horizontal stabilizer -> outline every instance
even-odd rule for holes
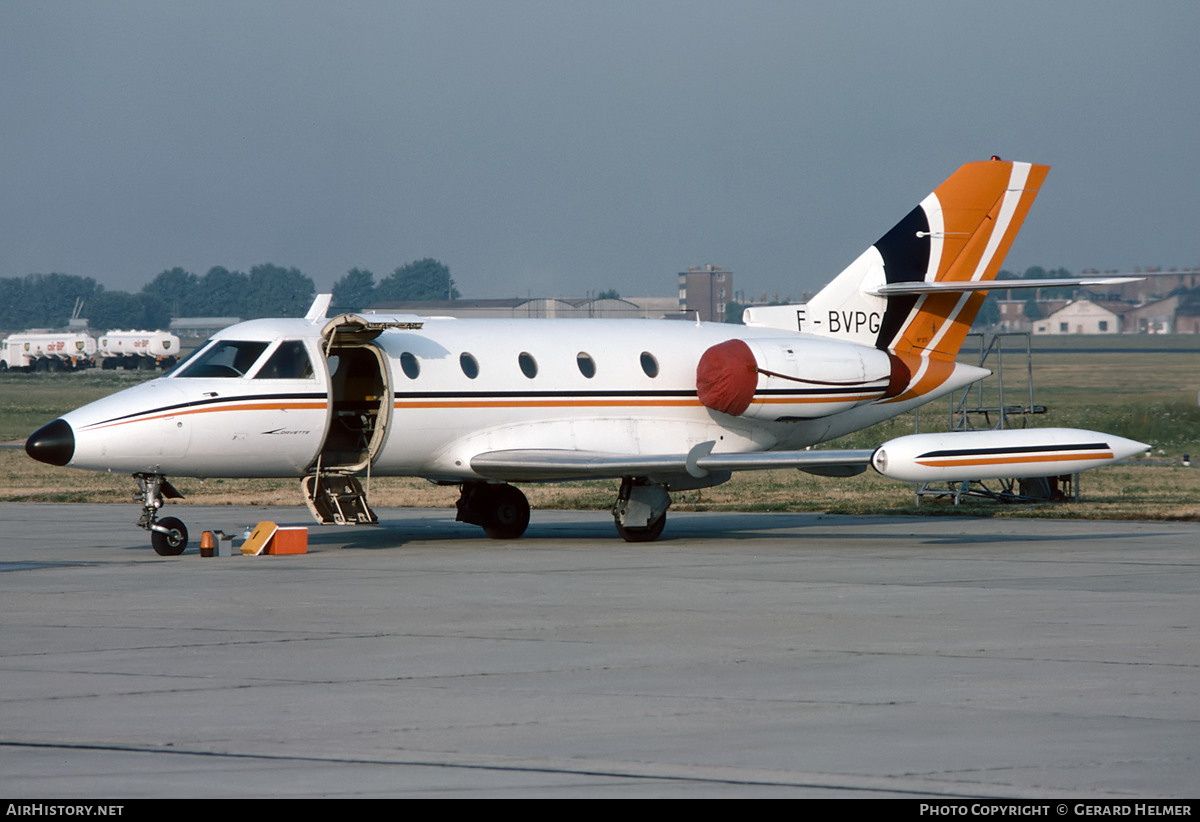
[[[930,294],[942,292],[962,293],[995,290],[1049,288],[1054,287],[1080,287],[1123,284],[1140,281],[1142,277],[1109,277],[1101,278],[1079,279],[1075,278],[1047,279],[998,280],[985,282],[965,281],[923,282],[905,282],[884,284],[865,292],[876,296],[891,297],[906,295]]]

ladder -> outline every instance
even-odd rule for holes
[[[955,392],[950,394],[949,430],[956,431],[1019,428],[1031,428],[1031,416],[1047,413],[1047,407],[1034,403],[1031,336],[1028,332],[1004,332],[988,336],[978,333],[967,334],[967,338],[979,338],[978,366],[985,367],[990,365],[993,375],[964,388],[958,397]],[[922,497],[950,497],[957,506],[964,497],[985,498],[1003,502],[1027,502],[1053,500],[1078,500],[1078,474],[1060,477],[1034,477],[1019,479],[997,480],[1000,487],[993,489],[982,479],[940,484],[927,482],[916,485],[916,500],[919,505]],[[1004,340],[1016,340],[1016,349],[1024,348],[1025,371],[1024,390],[1019,385],[1006,393],[1004,369]],[[915,429],[920,432],[919,408],[915,420]]]
[[[378,523],[377,517],[368,505],[366,494],[357,478],[351,475],[334,471],[322,471],[319,467],[316,473],[305,476],[301,482],[307,504],[314,517],[320,524],[355,525],[374,525]]]

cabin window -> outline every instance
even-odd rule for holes
[[[593,378],[596,372],[596,364],[592,357],[587,352],[579,352],[577,355],[577,365],[581,373],[584,377],[589,379]]]
[[[303,343],[299,341],[284,341],[275,351],[255,376],[255,379],[311,379],[314,375],[310,359]]]
[[[521,352],[518,359],[519,365],[522,372],[527,378],[533,379],[537,375],[538,369],[537,363],[533,356],[527,352]]]
[[[642,352],[640,360],[642,369],[648,377],[655,378],[659,372],[659,365],[655,357],[649,352]]]
[[[476,379],[479,373],[479,366],[477,360],[469,353],[465,352],[460,355],[459,361],[462,371],[466,377],[473,380]]]
[[[234,378],[243,377],[267,347],[267,342],[219,340],[179,371],[175,376],[185,378]]]
[[[410,352],[403,352],[400,357],[400,363],[403,373],[410,379],[414,380],[419,376],[420,370],[420,365],[416,357]]]

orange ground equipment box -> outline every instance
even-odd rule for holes
[[[241,547],[242,555],[257,555],[265,553],[273,555],[296,554],[307,554],[307,537],[308,531],[306,527],[279,527],[274,522],[264,521],[258,524]]]
[[[266,553],[274,555],[295,554],[307,554],[307,545],[308,529],[304,527],[278,527],[273,538],[268,545]]]

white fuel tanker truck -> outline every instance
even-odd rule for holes
[[[74,332],[23,332],[11,335],[0,342],[0,371],[14,370],[29,371],[62,371],[90,367],[97,350],[96,340],[86,334]]]
[[[165,370],[174,365],[179,355],[180,341],[177,336],[165,331],[128,331],[112,330],[99,338],[96,354],[101,368],[110,369],[122,367],[128,370],[136,369],[147,370],[158,368]]]

